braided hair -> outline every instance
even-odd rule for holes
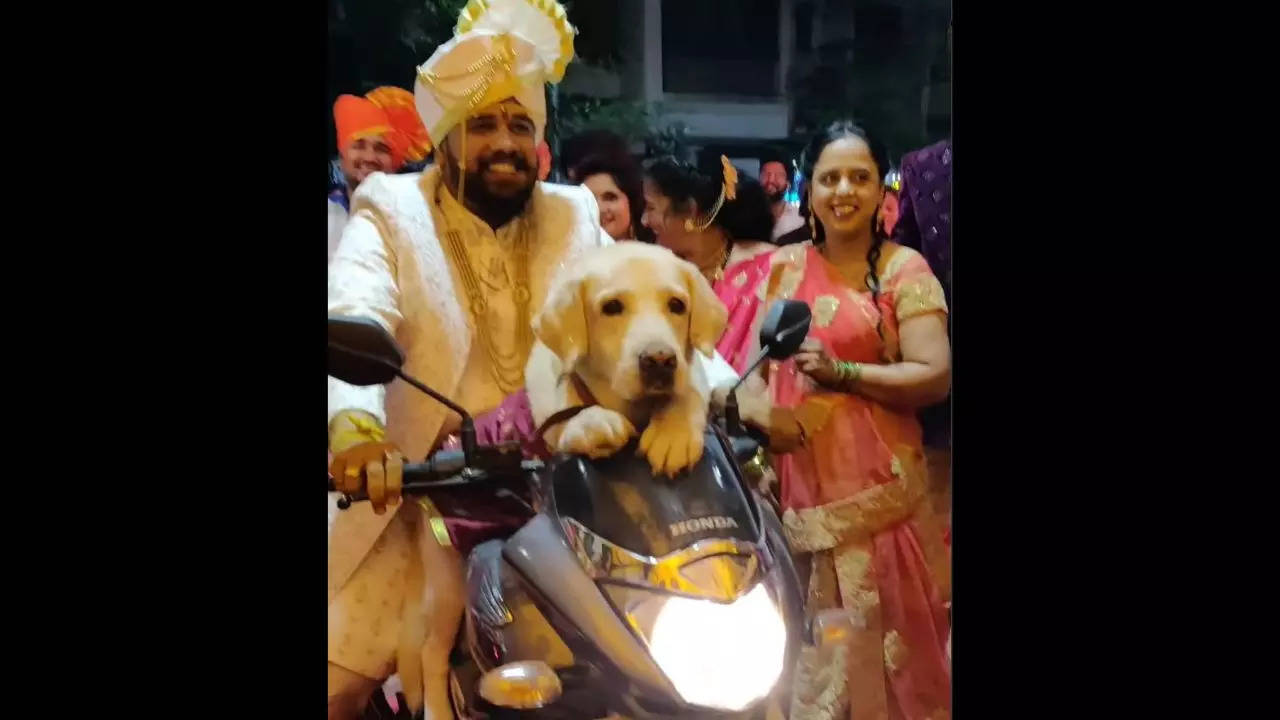
[[[810,193],[817,159],[826,147],[837,140],[848,137],[858,138],[866,144],[876,165],[876,177],[882,177],[881,172],[890,167],[888,152],[883,143],[873,140],[867,131],[851,120],[836,120],[814,136],[802,154],[801,167],[806,193]],[[873,219],[871,229],[872,241],[866,256],[868,270],[864,280],[872,295],[873,302],[879,311],[880,284],[877,269],[886,235],[883,228],[873,220],[879,213],[879,206],[872,214]],[[813,222],[815,245],[820,246],[825,242],[825,230],[820,220],[811,216],[812,210],[809,202],[803,202],[800,209],[801,215],[807,220]],[[882,319],[877,321],[877,332],[883,340]]]
[[[714,166],[709,162],[704,169],[668,156],[652,161],[645,169],[645,177],[653,183],[661,194],[670,199],[673,207],[681,211],[688,211],[694,202],[699,212],[705,213],[713,207],[719,197],[724,180],[724,171],[717,155]],[[739,176],[734,200],[726,200],[711,224],[722,229],[728,238],[730,251],[736,240],[769,240],[772,234],[773,216],[767,196],[759,182],[751,178]]]

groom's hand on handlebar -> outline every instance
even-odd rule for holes
[[[385,431],[375,417],[360,411],[344,411],[337,414],[330,426],[329,441],[333,459],[329,469],[335,485],[340,492],[351,494],[366,491],[375,513],[383,514],[387,506],[398,504],[403,483],[404,455],[391,443],[385,440]]]

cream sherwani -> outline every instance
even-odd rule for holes
[[[404,370],[477,414],[493,409],[502,399],[465,298],[461,276],[442,246],[440,226],[473,222],[480,247],[468,247],[475,272],[497,282],[485,290],[493,313],[488,322],[492,335],[511,348],[514,323],[530,321],[516,316],[513,293],[490,268],[513,265],[507,252],[521,223],[533,223],[528,255],[529,311],[537,311],[556,275],[585,249],[612,242],[600,227],[595,199],[587,189],[537,182],[525,213],[495,233],[458,204],[440,183],[439,168],[433,167],[420,174],[393,175],[373,174],[360,185],[352,199],[352,211],[329,267],[329,313],[373,318],[387,327],[405,353]],[[421,543],[433,542],[421,507],[408,500],[379,517],[364,502],[338,514],[331,526],[329,565],[329,661],[371,678],[384,678],[396,663],[414,652],[410,615],[418,612],[422,589]],[[382,420],[392,441],[413,461],[423,460],[443,434],[456,426],[456,415],[400,380],[388,386],[354,387],[329,377],[328,418],[345,409],[363,409]]]

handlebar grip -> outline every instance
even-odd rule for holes
[[[500,446],[487,446],[479,448],[475,460],[476,468],[468,469],[464,450],[442,450],[431,455],[425,462],[406,464],[403,469],[402,495],[419,495],[434,489],[469,485],[540,469],[543,465],[538,461],[523,462],[518,445],[509,444]],[[369,499],[366,492],[360,492],[340,497],[337,504],[340,509],[347,509],[353,503]],[[327,485],[330,492],[336,492],[334,480],[331,476]]]
[[[403,468],[403,484],[406,490],[413,491],[411,485],[434,482],[457,475],[466,467],[464,451],[458,450],[442,450],[431,455],[425,462],[405,464]],[[366,501],[369,497],[365,491],[342,496],[338,502],[338,508],[347,509],[352,502]],[[336,492],[336,487],[332,477],[328,477],[328,492]]]
[[[465,455],[462,450],[440,450],[428,457],[425,463],[406,464],[404,471],[406,482],[411,478],[411,471],[415,480],[433,480],[457,474],[466,466]]]

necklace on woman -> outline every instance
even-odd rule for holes
[[[725,242],[711,264],[704,268],[700,268],[701,272],[713,286],[722,279],[729,259],[729,243]]]

